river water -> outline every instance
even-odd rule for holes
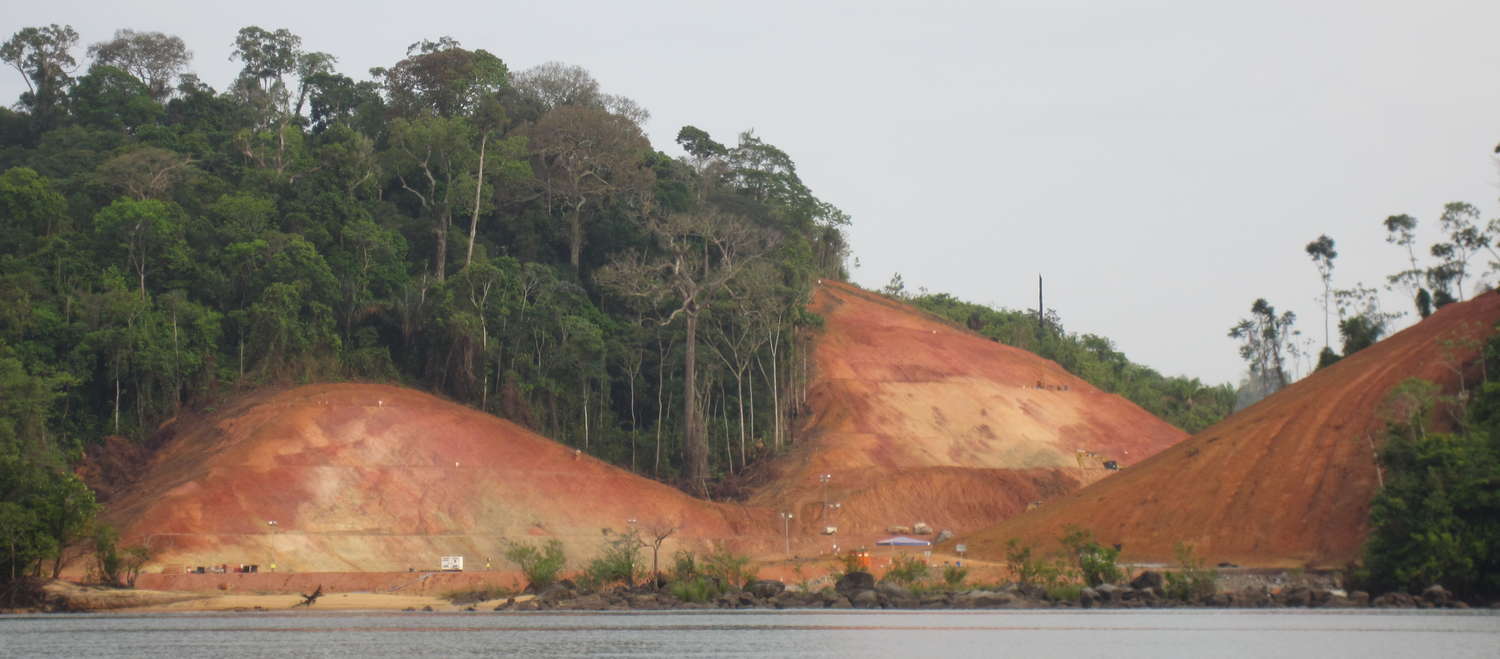
[[[1500,657],[1500,611],[1309,611],[1305,610],[1037,611],[715,611],[568,613],[360,613],[338,612],[115,615],[111,614],[0,616],[0,656],[136,657],[309,656],[337,657],[506,655],[536,657],[732,656],[737,657],[1225,657]]]

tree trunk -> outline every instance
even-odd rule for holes
[[[465,269],[470,265],[477,232],[477,224],[480,208],[480,197],[482,189],[482,182],[488,133],[482,135],[478,166],[478,173],[476,177],[476,186],[475,197],[469,232],[469,236],[465,264]]]
[[[741,454],[741,465],[742,469],[747,465],[746,448],[747,444],[746,437],[745,414],[745,407],[743,395],[743,368],[735,373],[736,381],[739,435]]]
[[[582,220],[582,209],[585,203],[581,201],[574,205],[570,213],[569,226],[570,234],[569,238],[570,258],[570,263],[574,269],[575,273],[581,272],[581,247],[583,239]]]
[[[434,272],[437,281],[441,282],[445,281],[446,261],[448,229],[450,222],[450,213],[444,210],[439,213],[435,227],[436,249]]]
[[[684,379],[684,439],[683,454],[685,479],[691,483],[694,488],[703,489],[707,474],[707,452],[706,439],[699,424],[696,396],[696,335],[698,318],[695,309],[685,314],[686,324]]]
[[[121,393],[120,378],[118,372],[115,374],[113,422],[114,432],[117,436],[119,433],[120,411],[120,403]]]

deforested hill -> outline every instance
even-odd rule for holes
[[[1323,369],[1145,461],[1068,496],[964,538],[973,556],[1003,560],[1010,539],[1032,546],[1053,546],[1070,526],[1089,530],[1104,543],[1121,543],[1123,560],[1171,563],[1177,542],[1189,545],[1210,564],[1227,561],[1246,566],[1342,568],[1360,557],[1361,547],[1370,530],[1369,508],[1382,479],[1375,455],[1389,417],[1380,410],[1394,388],[1409,377],[1429,380],[1452,395],[1483,381],[1477,353],[1500,319],[1500,294],[1490,292],[1461,303],[1447,305],[1423,321]],[[1450,427],[1453,417],[1434,413],[1435,423]]]
[[[289,572],[349,572],[433,570],[440,555],[466,555],[476,569],[490,556],[496,567],[509,566],[499,556],[507,544],[559,540],[573,561],[587,560],[600,548],[602,528],[619,534],[672,529],[665,556],[679,548],[702,552],[718,547],[761,554],[782,544],[773,510],[704,502],[671,487],[614,467],[506,421],[414,390],[384,385],[337,384],[306,386],[242,397],[210,416],[185,422],[144,467],[140,480],[111,503],[102,518],[119,529],[122,543],[150,548],[149,573],[180,573],[197,565],[254,564]]]
[[[900,302],[842,283],[824,280],[817,286],[810,309],[824,319],[813,348],[806,416],[800,419],[797,446],[768,465],[766,478],[749,503],[791,511],[806,534],[837,527],[837,542],[850,546],[869,543],[889,528],[924,523],[937,529],[975,530],[1024,511],[1034,501],[1055,499],[1112,473],[1105,464],[1133,465],[1185,438],[1186,434],[1119,396],[1102,391],[1047,359],[991,340]]]

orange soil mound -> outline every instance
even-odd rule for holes
[[[999,560],[1010,537],[1039,546],[1054,545],[1069,524],[1089,529],[1104,543],[1124,543],[1122,558],[1134,561],[1171,561],[1176,542],[1190,543],[1212,564],[1222,561],[1254,566],[1342,567],[1357,557],[1366,534],[1369,505],[1378,486],[1373,447],[1382,426],[1377,410],[1390,389],[1406,378],[1417,377],[1440,383],[1448,391],[1458,391],[1459,379],[1452,367],[1475,359],[1479,345],[1500,318],[1500,294],[1485,294],[1471,301],[1447,306],[1422,322],[1314,374],[1143,463],[1046,506],[966,538],[971,555]],[[1468,384],[1476,382],[1478,373],[1468,373]]]
[[[793,512],[799,531],[811,535],[830,525],[846,545],[864,544],[890,527],[927,523],[936,529],[975,530],[1025,510],[1029,502],[1057,497],[1104,476],[1103,460],[1134,464],[1187,436],[1121,397],[1102,392],[1048,360],[962,330],[921,311],[849,285],[825,280],[816,291],[810,307],[826,321],[816,342],[808,408],[793,452],[772,462],[770,482],[753,495],[751,503]],[[825,511],[820,474],[830,474],[826,497],[841,507]]]
[[[510,422],[420,392],[384,385],[341,384],[307,386],[244,400],[196,428],[183,429],[154,455],[142,480],[110,506],[106,518],[121,529],[124,543],[148,545],[155,557],[148,573],[197,566],[279,563],[281,571],[400,571],[436,568],[442,555],[465,555],[469,569],[482,567],[487,556],[497,570],[513,567],[500,558],[503,541],[559,538],[575,562],[597,551],[605,528],[623,532],[632,518],[644,528],[666,519],[682,526],[666,549],[723,541],[740,551],[756,551],[781,539],[773,511],[698,501],[668,486],[623,471],[534,434]]]

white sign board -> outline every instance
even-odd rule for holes
[[[463,571],[464,556],[443,556],[441,559],[441,569],[445,571]]]
[[[955,548],[958,554],[962,554],[966,553],[967,548],[965,544],[958,544]]]

